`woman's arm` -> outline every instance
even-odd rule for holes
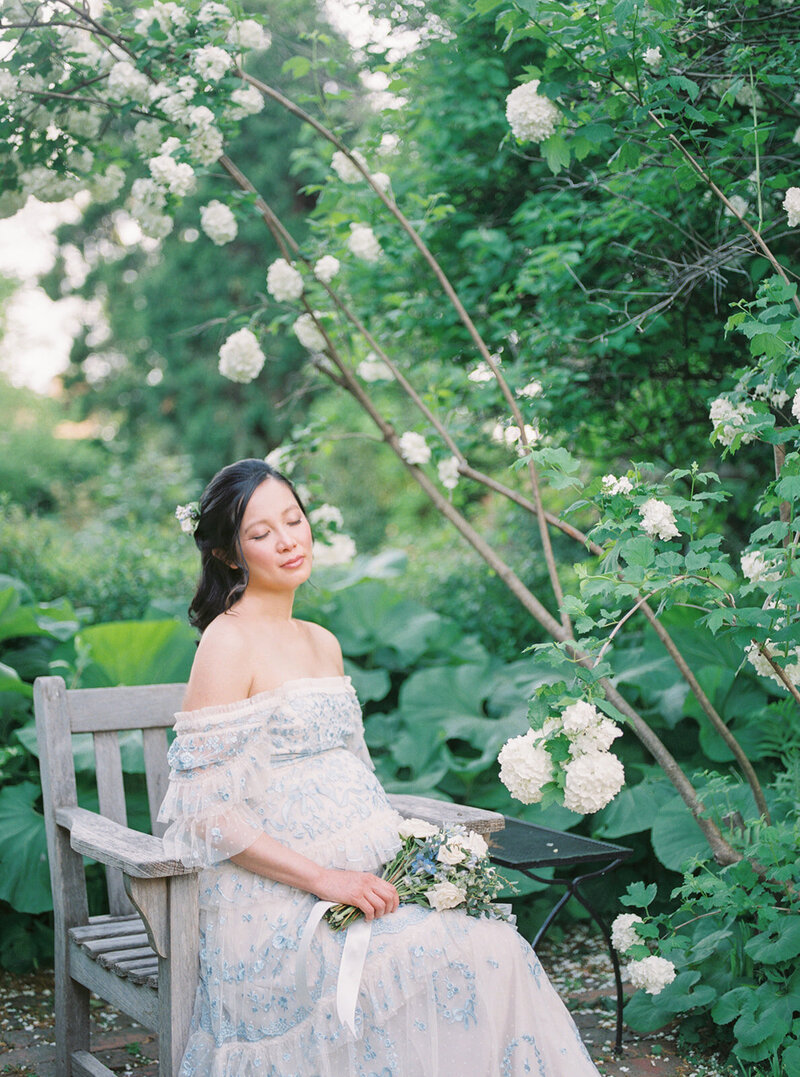
[[[254,873],[311,893],[323,900],[357,906],[368,920],[396,911],[399,905],[399,898],[395,887],[387,881],[367,872],[325,868],[305,856],[290,849],[266,834],[262,834],[246,849],[230,858],[232,862]]]

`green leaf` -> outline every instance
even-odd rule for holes
[[[52,909],[44,818],[33,806],[42,791],[30,781],[4,788],[0,793],[0,898],[22,913],[39,913]]]
[[[609,805],[600,812],[596,818],[599,825],[593,832],[593,836],[600,838],[616,838],[648,830],[652,827],[663,804],[674,798],[674,791],[670,783],[662,779],[646,779],[636,785],[624,787]]]
[[[686,861],[698,856],[708,856],[709,847],[700,828],[681,799],[677,797],[662,808],[656,818],[651,832],[653,849],[659,861],[666,867],[679,872]]]
[[[82,629],[76,638],[76,643],[85,648],[91,662],[82,679],[82,684],[93,686],[136,685],[187,681],[195,651],[195,632],[177,621],[157,621],[133,621],[94,625]]]
[[[551,172],[556,176],[564,168],[569,165],[570,157],[570,150],[567,141],[560,134],[554,134],[541,144],[541,150]]]
[[[768,929],[750,938],[745,945],[745,950],[752,959],[762,964],[778,964],[790,960],[800,954],[800,915],[796,914],[778,917]]]
[[[640,908],[647,908],[655,898],[657,894],[657,887],[654,883],[646,886],[643,882],[637,881],[629,885],[625,894],[620,897],[620,902],[626,906]]]

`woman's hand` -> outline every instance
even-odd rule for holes
[[[336,869],[325,869],[314,891],[320,899],[357,907],[368,921],[396,911],[399,906],[399,897],[393,884],[371,873]]]

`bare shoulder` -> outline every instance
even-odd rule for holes
[[[251,646],[246,626],[237,617],[223,614],[210,623],[203,633],[195,656],[184,702],[184,709],[190,710],[233,702],[246,698],[249,694],[252,679]]]
[[[325,628],[313,622],[306,621],[302,623],[306,631],[320,663],[336,669],[338,673],[343,673],[343,661],[341,647],[335,635]]]

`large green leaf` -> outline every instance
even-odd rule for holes
[[[0,790],[0,898],[20,912],[37,913],[52,909],[44,818],[33,806],[41,790],[32,782],[24,782]]]
[[[795,914],[782,917],[767,930],[754,936],[747,941],[744,948],[748,955],[755,961],[762,964],[777,964],[789,961],[800,954],[800,915]]]
[[[624,787],[611,803],[596,816],[596,824],[592,834],[598,838],[615,838],[647,830],[652,827],[664,804],[674,799],[674,790],[670,783],[663,778],[646,778],[636,785]]]
[[[82,675],[82,686],[138,685],[186,681],[188,677],[195,651],[195,632],[179,622],[163,621],[135,621],[93,625],[81,630],[75,643],[84,650],[91,662]]]
[[[661,808],[654,821],[651,833],[653,848],[658,859],[665,867],[678,872],[686,861],[696,856],[708,856],[709,846],[700,828],[681,799],[676,796],[670,801]]]

